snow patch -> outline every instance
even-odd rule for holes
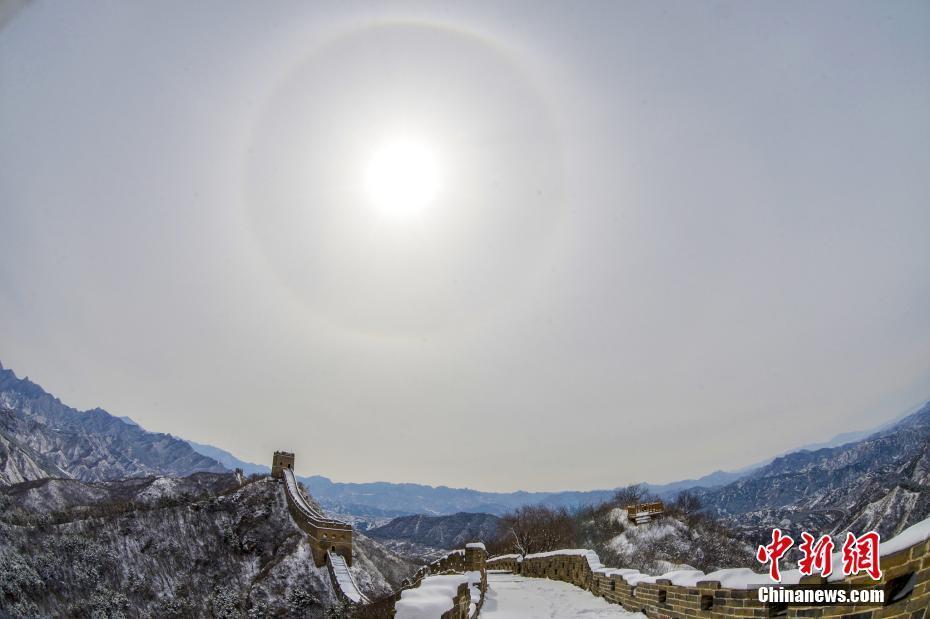
[[[367,598],[361,593],[357,584],[344,559],[341,555],[332,552],[328,552],[328,558],[338,586],[346,597],[355,603],[362,603],[367,602]]]
[[[581,556],[585,558],[591,570],[594,571],[601,569],[604,567],[595,551],[584,549],[566,549],[560,550],[526,555],[525,559],[542,558],[557,556]]]
[[[150,501],[172,496],[176,494],[177,489],[179,482],[176,478],[162,477],[158,477],[143,490],[138,496],[139,500]]]
[[[773,584],[767,573],[758,573],[748,568],[731,568],[719,570],[706,574],[689,566],[680,566],[659,576],[648,575],[632,569],[616,569],[603,566],[595,552],[584,549],[570,549],[527,555],[525,559],[559,556],[584,556],[593,572],[606,576],[619,576],[632,586],[642,583],[654,583],[660,579],[666,579],[675,585],[691,587],[702,581],[719,581],[721,588],[740,589],[750,589]],[[886,556],[903,551],[930,538],[930,517],[913,525],[892,539],[881,543],[879,551],[881,556]],[[781,573],[781,584],[787,585],[799,584],[801,577],[799,570],[788,570]],[[668,534],[670,528],[674,533],[674,526],[664,525],[650,528],[639,535],[659,536]],[[831,582],[843,580],[844,576],[840,571],[836,571],[827,579]],[[833,565],[842,565],[842,552],[834,553]],[[616,541],[628,533],[647,527],[636,527],[613,539]],[[514,555],[503,555],[508,558]],[[624,543],[630,542],[624,538]]]
[[[481,617],[491,619],[520,619],[528,617],[556,617],[560,618],[583,617],[590,619],[627,619],[634,618],[645,619],[645,614],[628,612],[621,606],[607,601],[569,583],[546,579],[529,578],[508,574],[496,574],[490,573],[487,578],[489,586],[481,612]]]
[[[423,579],[419,587],[404,590],[395,606],[396,614],[395,619],[435,619],[452,608],[454,599],[461,584],[468,583],[471,594],[471,605],[475,606],[480,598],[480,591],[475,595],[475,584],[480,582],[480,572],[472,571],[461,574],[457,574],[430,576]]]

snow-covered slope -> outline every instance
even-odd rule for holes
[[[365,534],[377,539],[400,555],[426,561],[434,560],[445,554],[448,550],[462,548],[466,543],[478,541],[491,542],[496,536],[500,518],[489,514],[460,513],[446,516],[430,516],[420,515],[399,517],[382,526],[368,530]]]
[[[85,483],[73,480],[44,480],[0,489],[0,615],[109,616],[212,616],[227,617],[280,615],[315,617],[338,605],[327,568],[315,568],[305,534],[293,523],[280,484],[268,478],[244,482],[232,474],[201,474],[186,478],[154,478],[101,483]],[[358,536],[354,550],[353,575],[363,593],[374,597],[389,593],[414,569],[364,536]]]
[[[214,460],[196,452],[186,442],[167,434],[148,432],[134,423],[128,423],[99,408],[86,411],[79,411],[67,406],[27,378],[20,379],[11,371],[0,366],[0,486],[45,477],[69,477],[86,481],[97,481],[149,475],[188,475],[197,471],[223,472],[225,468]]]
[[[547,579],[527,578],[511,574],[493,573],[488,575],[488,587],[480,617],[490,619],[560,618],[581,617],[592,619],[636,618],[645,619],[645,614],[627,612],[622,606],[608,603],[605,599],[594,595],[569,583]]]
[[[715,522],[696,515],[673,510],[669,514],[645,524],[636,525],[628,521],[626,510],[617,505],[607,504],[580,514],[579,543],[584,547],[594,549],[605,564],[652,573],[662,573],[675,569],[698,569],[709,571],[723,567],[752,565],[754,548],[735,539]]]
[[[742,479],[721,488],[700,491],[701,500],[714,515],[724,518],[733,528],[755,539],[763,539],[776,525],[796,535],[803,530],[840,533],[850,530],[858,532],[875,529],[887,538],[930,515],[930,403],[912,415],[865,439],[838,447],[795,452],[779,458]]]

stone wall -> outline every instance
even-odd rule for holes
[[[326,517],[312,506],[300,493],[293,470],[294,453],[275,451],[273,459],[272,475],[283,480],[288,507],[294,521],[308,536],[312,554],[317,568],[326,565],[326,558],[329,551],[335,552],[343,557],[350,567],[352,563],[352,526],[344,522]]]
[[[452,600],[452,606],[449,610],[442,614],[440,619],[470,619],[469,613],[471,601],[471,594],[468,583],[462,583],[459,587],[455,597]],[[475,616],[476,618],[479,611],[476,611]]]
[[[295,524],[308,535],[311,552],[317,567],[325,566],[327,551],[331,550],[344,557],[348,565],[352,566],[352,526],[344,523],[336,523],[324,524],[319,521],[309,517],[299,509],[289,493],[287,493],[288,507]]]
[[[476,617],[483,603],[486,586],[486,552],[482,545],[479,549],[476,545],[469,544],[466,549],[453,551],[447,555],[419,569],[411,579],[405,581],[399,590],[385,597],[356,608],[354,616],[360,619],[392,619],[395,614],[395,605],[405,591],[420,586],[423,580],[429,576],[476,571],[481,573],[481,601],[476,612],[472,617]],[[459,586],[455,597],[450,600],[450,609],[442,615],[440,619],[469,619],[468,611],[471,603],[471,593],[466,582]]]
[[[520,566],[522,560],[519,555],[513,554],[493,557],[487,560],[487,570],[493,570],[510,572],[516,574],[520,574]]]
[[[842,583],[864,585],[874,584],[885,589],[885,605],[817,607],[807,608],[759,603],[756,589],[725,588],[718,580],[697,581],[694,586],[673,585],[670,580],[657,579],[654,583],[632,580],[635,584],[628,582],[625,575],[610,569],[592,569],[589,559],[582,554],[560,554],[542,557],[529,556],[521,561],[512,555],[491,558],[487,562],[488,570],[506,570],[529,577],[543,577],[572,583],[629,610],[642,612],[651,618],[785,617],[853,617],[857,619],[925,619],[930,607],[930,541],[923,541],[881,558],[883,577],[878,583],[863,575],[843,579]],[[823,583],[821,578],[816,577],[801,579],[800,586]],[[895,592],[903,598],[895,602]]]

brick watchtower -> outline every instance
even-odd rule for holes
[[[317,505],[311,503],[301,490],[293,470],[295,457],[291,452],[274,451],[272,465],[272,478],[282,479],[289,512],[297,525],[308,534],[311,549],[315,563],[319,567],[326,565],[328,553],[332,553],[341,556],[347,566],[352,566],[352,537],[353,529],[351,525],[336,519],[326,517]]]
[[[275,451],[274,453],[271,474],[273,478],[277,478],[279,479],[284,477],[283,469],[289,469],[293,470],[295,457],[293,452]]]

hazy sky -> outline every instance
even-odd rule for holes
[[[741,467],[796,446],[879,425],[930,398],[930,2],[482,2],[434,3],[37,2],[8,4],[0,32],[0,361],[79,408],[101,406],[153,429],[220,446],[248,460],[269,463],[274,448],[296,451],[298,472],[348,481],[411,481],[495,490],[611,487],[636,481],[662,482]],[[412,208],[377,183],[379,156],[412,149],[398,172]]]

